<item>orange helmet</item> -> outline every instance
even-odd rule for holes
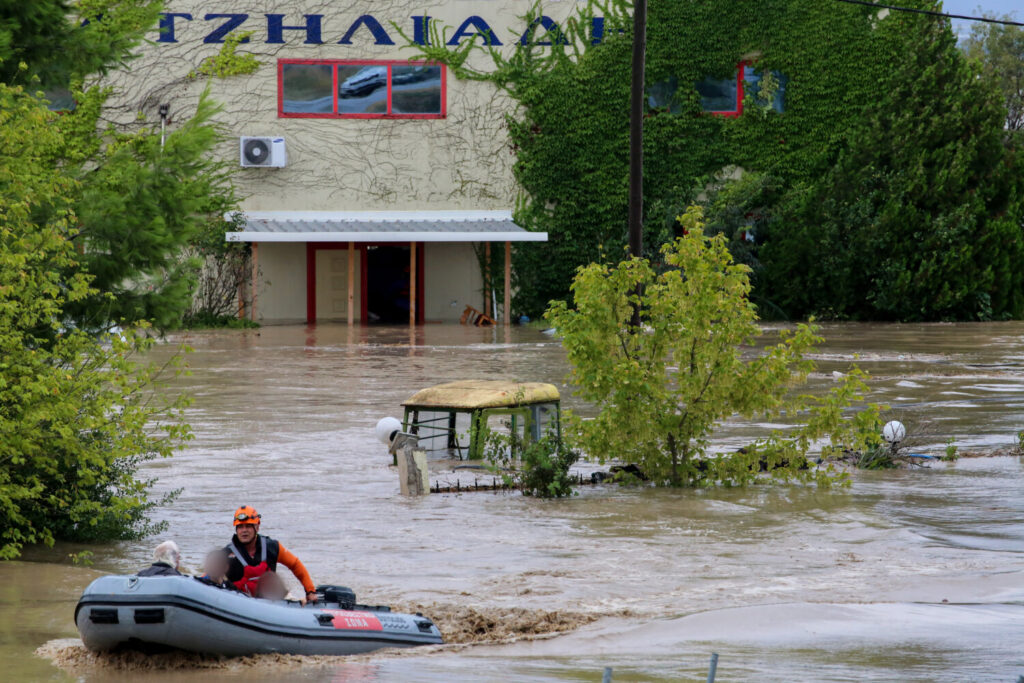
[[[244,505],[235,510],[233,521],[233,526],[238,526],[244,524],[252,524],[256,525],[260,524],[261,515],[252,506]]]

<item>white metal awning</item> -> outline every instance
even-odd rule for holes
[[[244,230],[225,233],[228,242],[375,242],[379,243],[434,242],[464,243],[469,242],[547,242],[548,233],[528,231],[515,224],[509,211],[400,211],[378,212],[243,211]]]

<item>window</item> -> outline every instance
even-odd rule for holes
[[[429,63],[372,61],[319,60],[279,60],[279,116],[315,118],[443,118],[446,114],[446,73],[443,66]]]
[[[702,110],[713,115],[728,117],[739,117],[743,112],[744,99],[748,94],[766,108],[770,108],[780,113],[784,112],[784,102],[787,79],[781,72],[771,71],[766,74],[757,71],[754,65],[740,61],[734,78],[719,78],[707,77],[694,84],[699,96]],[[664,110],[676,114],[681,113],[682,107],[677,78],[673,76],[666,80],[651,85],[647,93],[649,109]]]
[[[702,109],[706,112],[727,117],[738,117],[742,112],[742,104],[744,95],[743,72],[744,65],[742,63],[738,66],[735,78],[724,79],[707,77],[696,83],[696,88],[700,96]]]
[[[783,113],[785,109],[785,91],[788,80],[786,76],[777,71],[768,71],[769,77],[756,71],[752,64],[743,64],[743,79],[745,83],[745,91],[764,107],[773,109],[779,113]],[[762,93],[762,86],[767,86],[764,93]]]
[[[73,111],[76,109],[76,104],[71,90],[67,87],[55,87],[45,89],[42,94],[42,98],[46,101],[46,105],[49,110],[59,113]]]
[[[676,77],[672,76],[667,80],[651,85],[648,91],[648,105],[651,110],[655,109],[666,110],[670,113],[676,114],[681,112],[681,105],[677,96],[678,88],[678,82]]]

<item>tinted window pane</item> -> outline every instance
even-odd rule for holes
[[[763,107],[769,104],[761,94],[763,75],[747,64],[744,68],[745,88],[747,93],[759,101]],[[771,71],[773,93],[770,105],[775,111],[782,113],[785,108],[785,91],[787,80],[786,76],[777,71]]]
[[[441,114],[441,66],[410,65],[410,66],[392,66],[392,114]]]
[[[338,65],[338,114],[387,114],[387,67],[382,65],[358,66]]]
[[[283,100],[282,105],[284,113],[333,113],[333,84],[332,65],[300,64],[285,64],[282,71],[283,91]]]
[[[682,110],[677,97],[678,85],[677,79],[673,76],[667,80],[651,85],[648,92],[648,106],[652,109],[667,109],[672,113],[678,113]]]
[[[44,91],[44,98],[48,101],[47,108],[52,111],[70,111],[74,110],[76,105],[71,92],[69,88],[52,88]]]
[[[738,110],[738,95],[737,82],[735,78],[727,79],[706,78],[696,84],[696,88],[700,96],[703,110],[710,112],[729,112]]]

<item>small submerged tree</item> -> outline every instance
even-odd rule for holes
[[[750,301],[749,266],[734,263],[724,236],[706,237],[700,208],[693,207],[680,219],[687,234],[662,248],[663,264],[633,257],[614,266],[592,264],[579,268],[572,286],[573,303],[554,301],[545,316],[562,338],[572,368],[569,379],[578,387],[577,395],[599,408],[594,420],[569,414],[570,439],[593,458],[634,463],[656,484],[676,486],[742,485],[756,480],[764,471],[777,478],[832,484],[842,477],[829,468],[809,467],[808,450],[824,441],[824,451],[867,449],[878,440],[879,406],[871,406],[847,418],[844,410],[864,396],[865,374],[854,368],[824,397],[793,394],[815,365],[806,356],[821,340],[812,324],[800,325],[792,332],[781,332],[779,342],[758,353],[753,349],[761,334],[756,308]],[[805,419],[790,432],[777,431],[732,454],[710,456],[709,451],[714,428],[733,415],[774,417],[801,413]],[[640,328],[630,325],[635,305],[640,307]]]

